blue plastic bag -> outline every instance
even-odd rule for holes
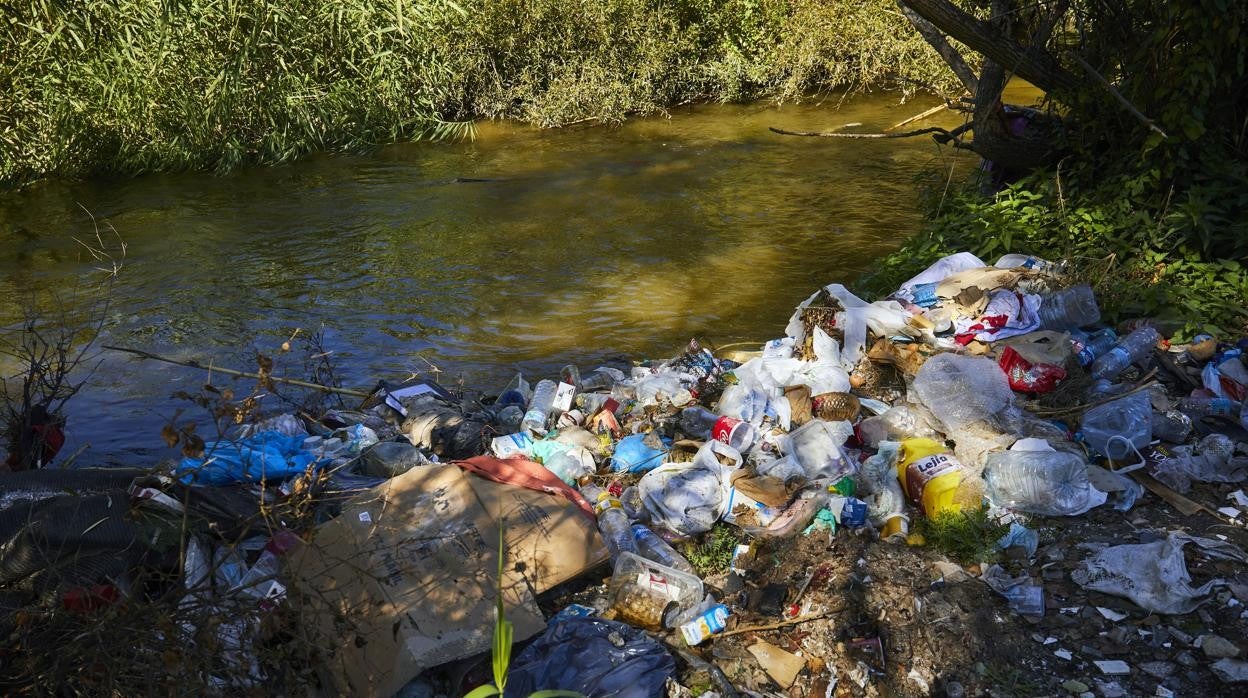
[[[612,469],[618,472],[642,473],[656,468],[664,462],[670,440],[663,440],[665,449],[655,449],[645,443],[646,434],[637,434],[621,438],[616,445],[612,460]]]
[[[173,473],[185,484],[220,486],[241,482],[278,481],[304,473],[316,459],[315,453],[301,449],[306,436],[287,436],[275,431],[264,431],[237,441],[219,441],[206,444],[204,458],[184,458]]]

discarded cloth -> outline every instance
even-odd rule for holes
[[[965,345],[975,340],[989,342],[1030,333],[1041,328],[1038,313],[1042,298],[1038,295],[1025,295],[1014,291],[1000,290],[992,293],[986,306],[978,318],[960,318],[955,324],[955,338],[958,343]]]
[[[1214,587],[1226,584],[1224,579],[1213,579],[1198,587],[1192,587],[1182,550],[1189,543],[1196,543],[1209,557],[1248,562],[1248,554],[1233,545],[1218,540],[1193,536],[1180,532],[1170,532],[1166,538],[1148,543],[1121,545],[1106,548],[1086,559],[1071,574],[1073,580],[1084,588],[1130,599],[1149,612],[1168,614],[1188,613],[1201,605],[1203,599]]]
[[[528,489],[562,496],[570,501],[591,517],[595,517],[594,509],[578,490],[566,484],[555,474],[540,464],[521,457],[501,459],[488,455],[482,455],[454,462],[457,466],[494,482],[514,485]]]

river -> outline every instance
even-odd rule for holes
[[[90,317],[102,297],[109,299],[100,342],[231,367],[254,368],[256,350],[271,354],[298,330],[291,353],[278,356],[278,374],[305,376],[302,337],[321,329],[343,384],[369,388],[379,377],[396,381],[415,375],[497,390],[518,370],[537,379],[573,362],[588,370],[604,362],[673,355],[692,336],[714,344],[761,341],[780,333],[795,304],[826,282],[852,280],[916,229],[921,220],[916,175],[927,169],[971,168],[971,156],[937,148],[930,139],[850,140],[785,137],[768,132],[768,126],[813,131],[861,121],[861,131],[878,131],[937,102],[878,93],[793,105],[711,105],[675,110],[669,118],[638,119],[616,128],[592,127],[545,131],[508,123],[481,123],[472,142],[391,145],[368,155],[318,155],[281,167],[243,169],[224,176],[186,173],[70,183],[52,182],[0,197],[0,318],[10,329],[33,300],[50,316]],[[81,393],[70,402],[67,453],[89,443],[77,465],[146,464],[167,454],[158,432],[180,407],[193,416],[198,409],[171,394],[199,389],[205,373],[103,351]],[[94,244],[93,215],[122,269],[110,280],[80,241]],[[922,124],[956,125],[961,117],[946,113]],[[123,259],[109,225],[126,245]]]

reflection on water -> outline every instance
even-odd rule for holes
[[[920,99],[902,106],[894,95],[868,95],[833,106],[708,106],[610,129],[539,131],[508,124],[484,124],[472,143],[399,145],[368,156],[320,156],[286,167],[246,170],[222,177],[193,174],[148,176],[129,181],[52,184],[0,198],[0,320],[16,320],[24,300],[57,292],[73,308],[91,299],[79,279],[91,272],[74,237],[91,234],[91,220],[81,206],[117,229],[128,245],[125,268],[116,281],[104,340],[172,356],[248,368],[256,347],[270,351],[297,329],[324,330],[346,384],[364,386],[437,367],[482,389],[500,387],[515,370],[551,371],[571,361],[588,368],[610,358],[671,355],[691,335],[716,343],[760,341],[780,332],[793,306],[819,285],[859,275],[878,255],[895,247],[919,222],[914,175],[928,165],[950,166],[954,155],[925,139],[857,141],[784,137],[767,132],[767,126],[824,129],[855,120],[876,131],[932,105]],[[118,462],[157,450],[160,421],[182,404],[168,397],[175,390],[194,389],[205,376],[189,370],[109,355],[71,408],[71,448],[91,442],[85,462]],[[959,117],[947,114],[933,122],[954,125]]]

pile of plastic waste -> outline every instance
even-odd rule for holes
[[[216,679],[222,689],[264,680],[245,636],[287,599],[284,563],[290,551],[352,505],[412,472],[452,464],[495,482],[559,496],[571,510],[592,514],[612,567],[605,608],[564,608],[514,669],[516,686],[581,690],[628,685],[654,692],[674,670],[669,651],[706,643],[730,625],[735,609],[728,592],[741,580],[735,561],[726,586],[711,588],[677,548],[727,523],[748,542],[845,529],[887,541],[916,543],[910,529],[916,518],[987,509],[993,518],[1012,524],[1008,544],[1036,547],[1031,518],[1079,516],[1100,505],[1128,511],[1147,489],[1180,498],[1197,483],[1240,482],[1248,477],[1247,339],[1234,344],[1205,336],[1174,346],[1150,323],[1106,327],[1091,287],[1068,282],[1060,265],[1012,254],[990,265],[964,252],[941,260],[883,299],[870,302],[833,283],[801,302],[780,335],[752,351],[715,352],[695,340],[672,358],[586,372],[569,365],[556,377],[517,376],[496,395],[469,402],[428,381],[392,390],[383,386],[359,410],[273,417],[205,445],[158,474],[127,475],[92,494],[92,506],[110,512],[109,549],[143,552],[141,533],[120,512],[141,506],[167,521],[194,519],[178,533],[184,602],[213,609],[227,603],[249,609],[241,618],[211,626],[228,658],[250,680]],[[56,510],[65,485],[32,482],[7,493],[6,556],[35,544],[16,526]],[[130,593],[122,569],[58,571],[57,599],[105,606]],[[241,497],[263,510],[303,493],[316,504],[312,514],[282,524],[226,526]],[[1028,577],[1012,578],[998,567],[982,575],[1019,613],[1044,614],[1043,591]],[[551,660],[568,654],[568,642],[631,649],[595,654],[593,661]],[[361,527],[376,527],[378,514],[360,506],[350,510]],[[391,682],[409,680],[422,665],[409,663]],[[444,487],[425,500],[439,516]],[[546,520],[529,509],[527,523],[542,531]],[[485,650],[488,634],[463,645]],[[769,645],[758,651],[773,660],[782,651]]]

